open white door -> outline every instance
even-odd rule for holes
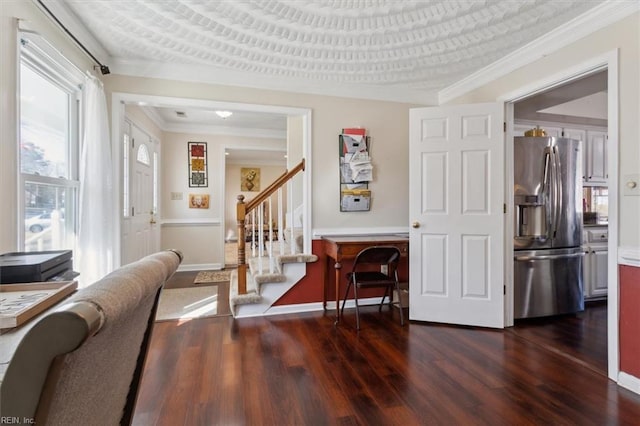
[[[412,226],[410,233],[410,320],[416,320],[500,328],[504,327],[504,292],[503,276],[504,250],[504,159],[503,104],[494,103],[411,109],[410,114],[410,218]]]

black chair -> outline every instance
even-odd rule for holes
[[[346,289],[341,311],[342,316],[350,288],[353,287],[356,310],[356,329],[360,329],[358,294],[358,288],[386,288],[379,307],[380,312],[384,303],[385,297],[389,296],[389,306],[397,304],[400,311],[400,324],[404,325],[402,306],[400,300],[392,301],[392,291],[395,290],[398,296],[400,291],[397,272],[397,268],[400,256],[400,251],[397,247],[391,246],[375,246],[366,248],[359,252],[354,261],[352,271],[347,274],[348,284]],[[386,273],[381,272],[382,266],[386,266]],[[375,266],[378,270],[371,270]]]

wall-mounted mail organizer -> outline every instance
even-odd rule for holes
[[[339,158],[340,180],[340,211],[348,212],[359,211],[369,211],[371,204],[371,192],[368,188],[368,184],[372,179],[372,174],[373,170],[369,153],[370,151],[370,137],[366,135],[366,129],[358,128],[343,129],[339,137]]]

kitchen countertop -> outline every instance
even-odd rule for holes
[[[595,223],[584,223],[583,226],[584,228],[595,227],[607,227],[608,225],[608,221],[599,221]]]

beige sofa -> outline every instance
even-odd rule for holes
[[[45,315],[31,328],[20,342],[8,366],[0,387],[0,417],[18,419],[22,422],[46,425],[113,425],[130,423],[155,316],[159,295],[163,285],[174,273],[182,260],[182,255],[176,251],[162,251],[116,270],[95,283],[78,291],[62,306]]]

